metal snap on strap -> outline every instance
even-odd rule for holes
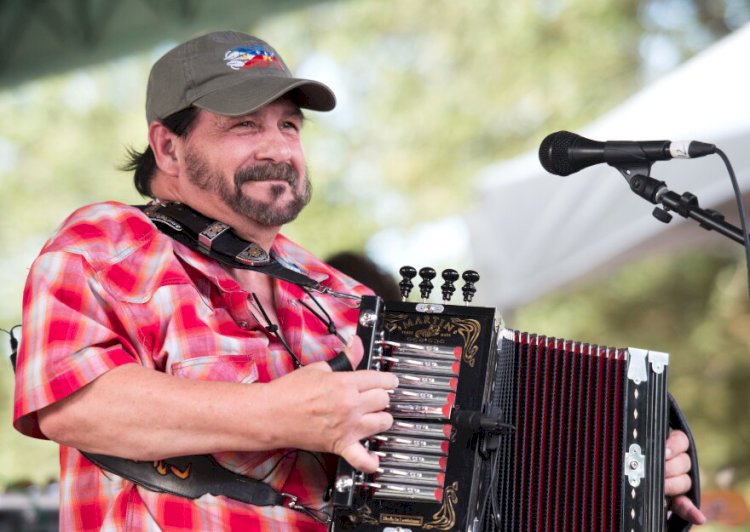
[[[245,249],[235,256],[236,260],[241,263],[253,266],[267,263],[270,261],[270,257],[263,248],[256,244],[251,242]]]

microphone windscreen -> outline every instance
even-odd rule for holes
[[[582,137],[569,131],[559,131],[548,135],[542,142],[539,149],[539,159],[542,166],[547,172],[562,176],[567,176],[579,169],[572,167],[568,151],[575,140]]]

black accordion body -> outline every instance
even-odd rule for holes
[[[495,309],[426,303],[385,303],[377,297],[363,298],[358,333],[364,341],[366,355],[360,367],[397,373],[400,383],[388,407],[395,420],[391,429],[368,440],[369,448],[380,456],[380,468],[376,474],[362,474],[341,459],[332,496],[333,516],[330,530],[402,532],[427,530],[484,532],[505,531],[664,531],[666,520],[664,492],[664,443],[668,432],[667,354],[637,349],[614,349],[503,329]]]

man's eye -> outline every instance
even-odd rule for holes
[[[285,129],[290,129],[296,131],[300,130],[299,129],[299,125],[297,123],[290,121],[285,121],[287,122],[283,122],[282,127]]]
[[[235,127],[242,128],[254,128],[256,127],[256,123],[252,121],[242,121],[235,124]]]

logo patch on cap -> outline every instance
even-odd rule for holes
[[[240,70],[252,68],[274,68],[284,71],[283,65],[273,52],[263,47],[258,46],[256,47],[240,47],[229,50],[225,53],[224,60],[231,69]]]

